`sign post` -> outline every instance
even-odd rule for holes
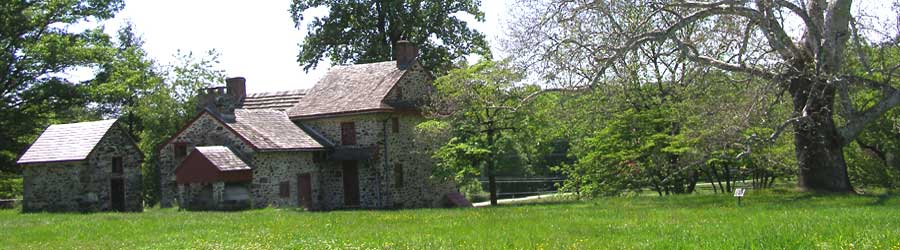
[[[742,197],[744,196],[745,190],[744,188],[736,188],[734,192],[734,197],[738,198],[737,199],[737,205],[740,206]]]

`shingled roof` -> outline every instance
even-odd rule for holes
[[[322,145],[293,123],[283,111],[271,110],[255,110],[237,109],[235,112],[235,122],[226,122],[226,124],[240,136],[245,139],[257,149],[262,150],[292,150],[315,149],[325,149]]]
[[[251,170],[251,168],[228,148],[223,146],[204,146],[195,148],[196,152],[200,154],[221,171]]]
[[[297,104],[303,96],[307,93],[307,89],[296,89],[298,90],[281,91],[275,92],[253,93],[247,95],[242,104],[242,108],[254,110],[259,109],[287,110]]]
[[[396,61],[342,66],[336,66],[330,69],[326,75],[293,107],[288,110],[288,115],[292,118],[297,118],[355,112],[389,110],[394,108],[382,102],[386,95],[401,78],[407,70],[398,68]]]
[[[48,162],[75,161],[85,160],[93,150],[110,128],[115,124],[116,120],[104,120],[100,121],[52,125],[47,128],[28,149],[17,162],[18,164]]]

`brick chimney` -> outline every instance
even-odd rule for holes
[[[227,93],[233,97],[235,101],[239,102],[243,100],[246,96],[246,79],[243,77],[232,77],[230,78],[225,78]]]
[[[397,67],[400,69],[405,69],[414,64],[417,59],[418,55],[418,50],[414,44],[406,40],[401,40],[396,42],[394,49],[395,59],[397,63]]]

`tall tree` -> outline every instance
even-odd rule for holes
[[[160,65],[148,55],[142,47],[143,42],[130,23],[126,23],[117,33],[116,41],[113,45],[112,56],[98,67],[99,71],[95,79],[80,85],[90,104],[85,108],[88,114],[100,117],[119,118],[127,127],[137,141],[140,149],[146,157],[142,166],[145,204],[151,205],[158,201],[158,179],[156,164],[156,146],[178,130],[195,112],[195,99],[198,89],[219,83],[224,77],[223,71],[218,68],[218,53],[213,50],[198,56],[191,53],[177,53],[174,65]]]
[[[328,0],[293,0],[290,10],[296,26],[300,27],[304,21],[304,11],[312,8],[323,7],[328,8],[329,14],[324,17],[316,17],[309,23],[307,36],[301,45],[297,61],[307,70],[314,69],[325,56],[334,64],[367,63],[393,60],[392,48],[396,42],[405,39],[417,44],[420,51],[423,64],[435,73],[442,74],[448,71],[456,60],[460,60],[465,56],[473,53],[487,56],[491,53],[483,34],[468,27],[467,23],[459,19],[456,15],[462,13],[473,15],[477,21],[484,21],[484,13],[479,10],[480,0],[455,0],[451,1],[429,0],[376,0],[354,1]]]
[[[523,105],[529,102],[531,94],[539,92],[541,88],[531,85],[516,85],[523,77],[523,73],[507,64],[490,61],[483,61],[475,65],[454,70],[434,82],[439,93],[434,99],[435,115],[450,124],[454,137],[434,155],[438,160],[438,171],[453,173],[462,172],[481,172],[487,177],[491,204],[497,205],[497,189],[496,176],[498,168],[498,157],[504,154],[500,141],[506,139],[506,134],[512,130],[517,129]]]
[[[89,29],[81,31],[74,31],[67,26],[86,20],[102,20],[110,18],[124,6],[122,0],[65,0],[19,1],[4,0],[0,4],[0,84],[0,149],[0,170],[14,170],[16,157],[41,129],[53,119],[59,119],[56,115],[74,106],[81,106],[84,102],[83,94],[74,83],[63,77],[65,72],[82,67],[92,67],[109,58],[109,37],[103,33],[101,29]]]
[[[597,1],[523,0],[519,3],[523,8],[511,44],[528,55],[522,60],[544,59],[546,71],[558,71],[580,80],[578,84],[598,86],[609,79],[608,73],[616,70],[617,62],[635,57],[635,52],[650,46],[662,46],[700,66],[713,67],[729,72],[766,80],[778,84],[773,93],[787,92],[792,101],[793,114],[765,140],[773,140],[787,128],[792,128],[799,171],[798,185],[809,190],[839,192],[853,191],[848,175],[843,148],[856,139],[864,127],[900,103],[900,93],[895,75],[898,61],[873,61],[872,51],[852,49],[868,43],[879,43],[885,46],[897,46],[900,34],[875,32],[879,30],[897,30],[897,23],[867,31],[860,13],[852,14],[853,1],[849,0],[819,0],[801,1],[779,0],[723,1],[639,1],[635,2]],[[870,87],[879,93],[878,101],[866,107],[854,106],[849,89],[856,87]],[[867,69],[863,74],[846,70],[847,56],[859,57]]]

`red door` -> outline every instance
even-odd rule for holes
[[[298,175],[298,189],[299,205],[307,209],[311,209],[311,177],[309,173],[306,173]]]
[[[357,161],[343,161],[343,178],[344,200],[345,206],[350,207],[354,207],[359,206],[360,202],[359,187],[359,183]]]

